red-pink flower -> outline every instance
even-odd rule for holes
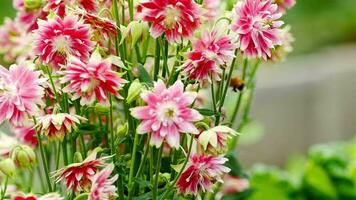
[[[203,16],[209,21],[214,21],[216,17],[220,14],[221,8],[221,6],[223,2],[220,0],[204,0],[202,4],[203,9]]]
[[[228,148],[228,140],[232,138],[233,136],[237,136],[238,134],[237,132],[230,128],[226,126],[216,126],[214,127],[209,129],[202,132],[199,136],[198,140],[199,142],[202,146],[204,150],[213,154],[221,154],[226,153],[226,152]]]
[[[66,6],[73,6],[78,5],[79,7],[84,9],[89,12],[93,12],[97,11],[98,7],[98,3],[94,0],[48,0],[47,4],[46,5],[43,10],[44,10],[47,12],[49,12],[51,10],[56,14],[61,17],[65,17],[67,13]]]
[[[117,188],[116,188],[115,184],[114,184],[118,177],[118,173],[113,177],[109,178],[114,169],[114,164],[110,164],[107,166],[97,174],[95,176],[93,179],[91,190],[89,194],[88,200],[103,200],[107,199],[107,200],[111,199],[116,196],[116,192]]]
[[[13,128],[14,133],[16,134],[16,138],[21,142],[25,144],[30,145],[35,148],[38,144],[37,136],[36,135],[36,131],[34,127],[32,126],[17,126]]]
[[[62,140],[66,134],[76,130],[77,128],[77,124],[80,124],[80,121],[85,121],[86,119],[80,116],[64,113],[60,113],[56,114],[49,114],[39,118],[37,125],[36,125],[41,134],[47,135],[49,139],[53,139],[53,140],[57,139]]]
[[[198,80],[207,79],[211,73],[214,79],[218,79],[221,72],[220,65],[228,63],[233,59],[235,46],[230,37],[223,33],[223,31],[218,31],[218,29],[215,29],[211,31],[203,31],[201,36],[198,40],[193,43],[193,51],[188,54],[188,61],[183,65],[184,71],[188,74],[190,79]]]
[[[168,88],[167,89],[163,81],[159,80],[155,85],[153,91],[147,91],[141,94],[142,99],[147,103],[147,106],[136,107],[131,110],[131,113],[135,118],[143,120],[137,129],[138,134],[142,134],[151,132],[152,134],[150,144],[159,147],[162,145],[163,140],[166,140],[171,147],[178,149],[180,144],[180,133],[187,133],[198,134],[199,132],[192,122],[202,120],[202,116],[195,110],[190,108],[190,106],[194,101],[196,99],[197,93],[193,92],[184,92],[184,87],[182,82],[178,80],[175,84]]]
[[[284,12],[287,10],[285,9],[290,9],[296,4],[296,0],[274,0],[274,1],[278,6],[280,10],[280,11]]]
[[[200,24],[199,19],[199,9],[196,3],[192,0],[154,0],[141,3],[138,7],[138,11],[140,15],[143,20],[148,22],[152,22],[151,35],[155,38],[165,34],[169,42],[180,42],[182,38],[190,37],[194,31]]]
[[[18,65],[11,65],[9,70],[1,66],[0,67],[0,123],[6,119],[10,121],[13,125],[21,125],[27,117],[28,115],[32,115],[36,113],[38,109],[37,105],[43,104],[42,97],[44,94],[44,90],[40,85],[46,80],[40,78],[40,72],[34,71],[27,66],[27,67],[23,64]]]
[[[190,158],[186,168],[181,175],[178,180],[176,186],[179,192],[185,195],[190,194],[197,196],[199,196],[199,192],[212,192],[212,188],[214,183],[218,182],[223,183],[222,176],[231,170],[223,165],[228,159],[221,157],[210,156],[200,155],[194,155],[190,157]]]
[[[125,82],[125,80],[119,77],[118,73],[112,70],[111,69],[112,63],[109,59],[103,60],[98,53],[94,52],[91,57],[88,63],[84,63],[80,60],[75,57],[70,57],[69,62],[64,72],[64,76],[61,80],[62,83],[69,83],[63,90],[69,93],[73,93],[72,99],[75,100],[81,98],[80,105],[87,105],[92,104],[96,99],[99,103],[108,104],[108,94],[112,94],[119,98],[121,97],[118,91]]]
[[[83,17],[84,21],[84,23],[92,25],[91,26],[91,28],[96,30],[100,32],[100,34],[104,34],[112,36],[116,36],[117,32],[117,27],[115,22],[107,18],[101,17],[99,15],[88,12],[84,10],[78,10],[78,14]]]
[[[47,64],[51,64],[55,69],[59,69],[63,65],[65,64],[69,55],[72,55],[84,61],[88,59],[93,44],[90,40],[90,32],[89,25],[84,25],[82,22],[78,21],[78,18],[74,16],[67,16],[63,19],[56,17],[55,19],[51,19],[47,21],[39,21],[39,29],[35,31],[36,35],[35,47],[35,51],[39,56],[40,59]]]
[[[93,179],[98,170],[106,165],[105,161],[111,157],[106,157],[96,158],[97,154],[95,151],[89,155],[83,162],[71,164],[59,170],[55,173],[56,181],[57,183],[64,179],[67,189],[71,190],[76,193],[83,191],[89,191],[92,185]]]
[[[283,15],[278,11],[278,7],[275,3],[274,5],[271,0],[246,0],[242,3],[238,3],[235,8],[236,18],[233,23],[232,30],[239,34],[240,46],[241,51],[248,57],[252,58],[259,57],[267,60],[267,57],[271,57],[271,49],[280,44],[281,42],[278,36],[279,36],[280,27],[283,25],[283,21],[276,21]]]

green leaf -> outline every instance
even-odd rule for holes
[[[139,72],[139,79],[141,83],[145,83],[150,86],[152,87],[153,85],[153,81],[151,77],[145,68],[141,65],[138,66]]]
[[[87,193],[83,193],[79,195],[73,200],[87,200],[89,196],[89,194]]]
[[[201,109],[196,109],[199,113],[205,116],[212,116],[216,113],[214,111],[209,109],[203,108]]]

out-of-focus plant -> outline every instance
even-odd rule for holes
[[[309,152],[307,158],[295,157],[289,161],[285,170],[281,170],[275,167],[271,167],[260,165],[253,167],[250,172],[251,178],[251,194],[243,199],[254,200],[260,199],[269,200],[307,200],[311,199],[334,200],[356,200],[356,140],[350,142],[327,144],[313,146]]]

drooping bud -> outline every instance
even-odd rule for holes
[[[10,178],[14,176],[16,172],[16,167],[12,159],[9,158],[1,161],[0,162],[0,171]]]
[[[144,87],[139,81],[137,78],[135,81],[133,81],[129,88],[128,93],[127,99],[126,100],[129,105],[131,103],[138,98],[141,92]]]
[[[36,163],[36,157],[35,153],[32,148],[26,145],[16,145],[18,146],[14,147],[11,153],[11,157],[12,159],[18,167],[23,168],[32,168]]]
[[[73,162],[76,163],[81,163],[83,160],[82,156],[80,152],[75,152],[73,159]]]
[[[26,10],[29,11],[35,10],[40,8],[41,7],[43,3],[42,0],[24,0],[24,5]]]

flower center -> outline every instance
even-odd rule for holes
[[[61,55],[66,55],[70,50],[70,44],[66,36],[61,36],[63,35],[56,37],[53,42],[54,49]]]
[[[164,23],[166,27],[166,28],[171,29],[175,26],[177,21],[179,20],[180,16],[180,11],[172,6],[173,5],[169,5],[165,10],[164,13],[165,11],[165,18]]]
[[[16,85],[14,84],[9,84],[3,83],[5,84],[0,84],[0,96],[2,96],[6,95],[11,98],[12,97],[16,96],[18,92],[17,89]]]
[[[168,124],[173,122],[175,118],[177,118],[179,115],[179,110],[177,106],[174,102],[168,102],[161,104],[158,109],[157,115],[159,120],[164,124]]]

